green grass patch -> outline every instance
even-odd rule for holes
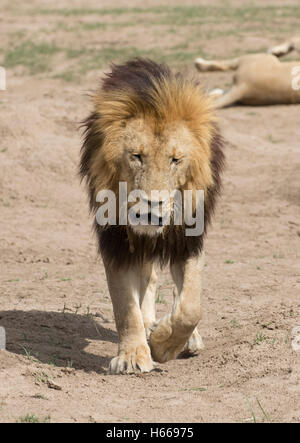
[[[72,32],[79,43],[66,48],[61,42],[40,42],[36,39],[21,41],[29,37],[25,30],[12,34],[7,51],[0,50],[2,65],[10,69],[19,66],[25,67],[25,73],[34,74],[44,73],[67,82],[77,82],[89,72],[106,68],[111,62],[120,63],[132,57],[144,57],[169,64],[175,68],[190,65],[196,57],[212,58],[214,53],[206,54],[200,43],[213,39],[224,39],[231,36],[242,40],[246,34],[260,32],[262,24],[271,28],[267,32],[273,32],[275,21],[277,34],[283,30],[289,29],[300,18],[300,6],[286,4],[282,7],[245,5],[239,7],[191,5],[173,6],[167,5],[143,7],[137,7],[61,8],[26,8],[18,10],[17,14],[32,16],[49,16],[53,25],[51,32],[54,38],[59,31]],[[119,44],[101,44],[101,38],[98,43],[88,37],[88,32],[97,31],[100,35],[107,30],[111,31],[125,26],[130,34],[128,43],[120,40]],[[135,34],[137,29],[152,33],[159,32],[161,39],[161,43],[146,49],[136,42]],[[164,40],[173,34],[182,35],[180,43],[171,47],[164,45]],[[239,55],[245,51],[241,48],[229,50],[228,57]],[[266,48],[256,48],[254,52],[265,52]],[[160,25],[159,31],[154,29]],[[41,26],[40,32],[45,31]],[[37,31],[36,36],[41,37]],[[53,74],[55,61],[55,73]]]
[[[89,51],[85,51],[81,56],[78,51],[78,57],[79,61],[77,73],[80,77],[93,70],[96,70],[107,67],[111,62],[120,63],[131,58],[138,57],[150,58],[158,62],[172,64],[178,66],[191,61],[197,56],[207,56],[200,50],[192,51],[181,49],[177,46],[164,50],[157,47],[145,50],[141,48],[129,46],[127,47],[121,47],[109,46],[104,48],[94,49],[90,49]],[[69,56],[74,54],[69,53]]]
[[[41,8],[28,10],[28,15],[54,15],[66,17],[71,16],[75,16],[80,17],[89,15],[112,16],[120,16],[129,14],[134,15],[146,15],[153,14],[158,16],[157,19],[161,22],[167,19],[170,24],[185,24],[200,18],[204,19],[209,18],[214,20],[214,22],[226,19],[235,20],[241,22],[258,20],[265,23],[269,18],[300,18],[300,7],[293,5],[285,5],[281,7],[275,6],[252,6],[252,5],[237,7],[231,7],[223,6],[219,7],[195,5],[176,6],[160,5],[162,6],[144,7],[88,8]]]
[[[194,391],[203,392],[207,391],[207,388],[201,387],[191,387],[193,388],[188,388],[180,389],[180,391]]]
[[[16,423],[50,423],[50,417],[49,415],[41,419],[36,416],[37,415],[31,414],[26,414],[25,416],[21,417],[20,416]]]
[[[21,347],[24,351],[25,355],[28,359],[29,360],[33,362],[39,362],[38,357],[38,353],[35,354],[37,355],[33,355],[31,350],[28,349],[21,345],[20,345]]]
[[[15,46],[7,51],[4,58],[4,66],[7,68],[12,68],[21,65],[28,69],[30,74],[36,74],[48,70],[50,65],[51,57],[59,51],[56,45],[45,43],[46,42],[37,44],[31,41],[25,41],[20,44]]]
[[[234,328],[239,328],[240,326],[239,322],[235,319],[232,319],[231,322],[231,327]]]
[[[98,70],[108,66],[111,62],[118,63],[134,57],[142,57],[154,59],[155,61],[179,65],[190,61],[197,56],[207,56],[203,52],[198,50],[192,51],[187,49],[187,44],[185,43],[164,50],[158,47],[147,49],[148,50],[132,46],[125,46],[117,47],[113,45],[97,48],[79,48],[59,47],[53,44],[44,43],[36,44],[31,41],[26,41],[8,50],[5,56],[4,64],[7,68],[11,68],[22,65],[26,69],[28,73],[32,75],[46,72],[50,74],[53,68],[54,58],[58,53],[63,54],[69,64],[64,71],[56,73],[54,77],[69,82],[75,81],[89,72],[94,70]]]
[[[49,378],[48,374],[47,374],[43,372],[41,374],[37,374],[36,377],[37,382],[41,383],[45,383],[46,384],[48,382]]]
[[[39,394],[35,394],[31,396],[33,397],[31,398],[46,400],[48,400],[47,397],[43,396],[45,395]]]
[[[263,415],[261,422],[271,422],[271,418],[269,414],[267,413],[266,412],[258,398],[256,396],[256,401],[259,408]],[[245,396],[249,409],[250,410],[253,422],[255,423],[259,422],[259,418],[258,420],[256,413],[254,411],[253,405],[252,404],[247,396]]]
[[[268,340],[268,337],[265,336],[263,332],[261,332],[257,334],[254,340],[254,345],[259,345],[264,342]]]
[[[76,72],[68,70],[58,74],[52,77],[54,78],[62,80],[66,82],[74,82],[78,80],[79,80],[79,76]]]
[[[267,139],[270,143],[275,144],[282,142],[280,141],[282,140],[275,139],[272,135],[268,135]]]

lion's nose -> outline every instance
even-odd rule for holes
[[[142,203],[149,206],[150,207],[155,209],[158,208],[162,208],[165,203],[166,203],[168,199],[160,195],[156,198],[145,196],[147,195],[142,195],[141,198]]]
[[[154,195],[156,196],[151,195],[151,198],[147,198],[142,199],[142,203],[147,207],[148,217],[149,222],[150,222],[151,216],[155,218],[155,223],[162,227],[164,217],[169,213],[170,209],[170,199],[164,195]]]
[[[148,212],[148,223],[151,224],[154,222],[154,224],[159,226],[163,226],[163,218],[160,214],[157,218],[156,214],[151,213],[153,212]]]

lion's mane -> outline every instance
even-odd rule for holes
[[[98,238],[99,250],[105,259],[115,266],[129,266],[145,260],[157,260],[163,265],[170,261],[185,260],[200,253],[203,247],[203,238],[215,207],[216,198],[220,191],[221,183],[220,174],[224,165],[223,141],[211,111],[210,101],[203,93],[199,84],[178,73],[174,74],[166,65],[138,58],[121,65],[113,65],[110,73],[106,74],[99,89],[93,97],[94,110],[84,122],[84,139],[81,151],[80,172],[81,177],[86,179],[90,200],[90,207],[93,212],[97,211],[96,195],[100,189],[113,189],[117,194],[118,184],[118,150],[113,142],[122,126],[122,122],[138,116],[143,116],[151,119],[157,133],[163,130],[164,126],[171,121],[184,121],[204,148],[194,158],[191,166],[193,179],[192,188],[199,189],[199,178],[201,174],[201,183],[205,183],[204,234],[197,237],[186,237],[184,226],[168,226],[163,234],[156,237],[135,234],[131,231],[130,236],[134,246],[134,253],[130,251],[127,227],[115,225],[104,228],[98,225],[95,219],[94,227]]]

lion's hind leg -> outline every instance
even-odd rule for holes
[[[236,103],[237,103],[243,99],[246,91],[247,90],[246,85],[234,85],[230,90],[218,96],[214,99],[213,106],[216,110],[217,109],[228,107]]]
[[[225,71],[236,70],[239,66],[240,61],[239,58],[236,58],[228,60],[206,60],[202,58],[197,58],[195,61],[195,66],[198,71],[202,72],[221,71]]]

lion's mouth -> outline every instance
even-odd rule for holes
[[[139,231],[155,233],[162,230],[165,226],[170,225],[172,215],[172,211],[170,203],[158,202],[151,201],[147,200],[141,202],[137,208],[133,206],[129,208],[128,215],[128,222],[131,227],[139,227],[138,229]]]
[[[153,237],[161,235],[166,227],[167,226],[161,225],[163,226],[149,225],[131,225],[131,228],[134,233],[138,235],[145,235],[151,237]]]
[[[152,225],[161,227],[165,225],[167,220],[166,221],[167,217],[165,216],[157,216],[156,214],[149,212],[145,215],[145,220],[149,221],[148,222],[148,225]],[[141,219],[142,218],[140,214],[136,214],[136,218],[139,219]]]
[[[136,233],[141,235],[156,236],[162,234],[165,227],[170,224],[170,213],[168,212],[158,213],[154,211],[150,211],[145,213],[139,214],[141,213],[135,213],[133,218],[129,212],[128,217],[129,224],[132,230]]]

